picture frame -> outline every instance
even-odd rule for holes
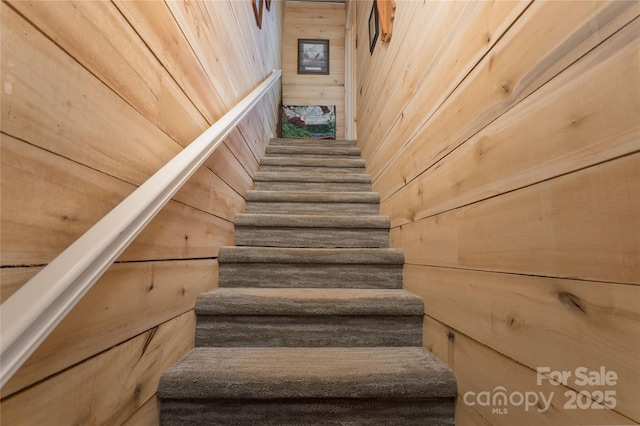
[[[377,0],[374,0],[370,14],[368,23],[369,29],[369,50],[372,55],[379,33],[379,15],[377,7]]]
[[[326,75],[330,73],[329,62],[330,57],[329,44],[329,40],[311,39],[298,39],[298,74],[324,74]]]
[[[280,125],[279,132],[279,136],[284,138],[303,139],[311,139],[336,140],[336,105],[282,105],[279,119]]]
[[[263,5],[263,4],[265,0],[251,0],[257,26],[261,29],[262,27]]]

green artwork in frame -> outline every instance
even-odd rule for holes
[[[286,105],[282,107],[282,115],[281,136],[284,138],[323,139],[334,140],[336,136],[336,114],[335,105],[295,106],[290,106]]]

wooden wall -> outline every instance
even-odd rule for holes
[[[640,3],[623,1],[418,2],[398,0],[391,43],[378,43],[372,56],[366,44],[371,1],[357,2],[357,71],[358,139],[374,180],[374,190],[381,193],[381,211],[392,218],[392,245],[406,250],[405,288],[424,297],[426,312],[424,344],[451,366],[458,380],[457,424],[499,425],[534,424],[628,424],[640,421],[640,213]],[[493,395],[501,385],[507,395],[534,391],[552,400],[552,407],[478,403],[477,394]],[[580,386],[579,367],[599,372],[602,367],[617,374],[616,384]],[[537,384],[537,368],[571,372],[565,385],[553,386],[547,379]],[[613,410],[583,407],[602,392],[615,392]],[[582,405],[572,409],[570,395],[583,390]]]
[[[302,2],[288,0],[285,4],[283,47],[283,76],[282,80],[283,104],[288,105],[336,105],[336,139],[343,139],[345,134],[345,110],[344,89],[345,83],[344,76],[345,66],[344,62],[345,54],[345,26],[346,12],[344,3]],[[328,39],[330,56],[329,75],[310,75],[297,73],[298,47],[298,39]]]
[[[275,0],[265,13],[261,31],[256,25],[251,3],[230,1],[148,2],[117,0],[110,2],[66,1],[7,1],[1,3],[2,34],[1,71],[1,184],[1,257],[2,301],[6,298],[259,84],[273,69],[280,68],[284,3]],[[217,150],[7,384],[2,390],[2,424],[157,424],[156,386],[161,373],[194,345],[194,297],[217,285],[217,255],[219,246],[232,243],[233,217],[243,209],[244,197],[269,137],[277,134],[277,109],[281,95],[278,84]]]

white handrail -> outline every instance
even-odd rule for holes
[[[38,346],[144,228],[239,123],[281,76],[281,70],[274,70],[271,75],[246,97],[137,189],[17,291],[0,306],[0,387],[4,385]]]

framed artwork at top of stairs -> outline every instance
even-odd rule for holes
[[[283,105],[281,112],[281,138],[308,139],[335,139],[336,135],[336,109],[335,105],[323,105],[299,106]]]

